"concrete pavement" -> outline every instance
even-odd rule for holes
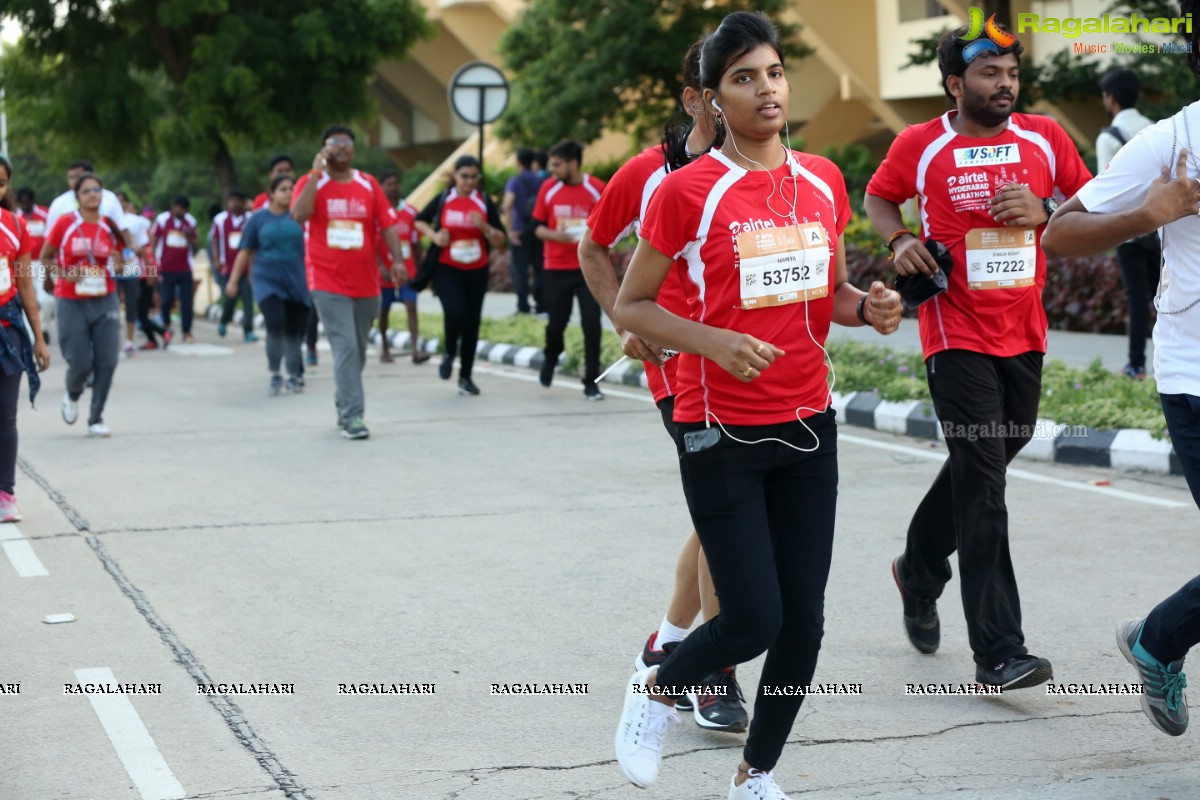
[[[0,797],[6,800],[247,797],[325,800],[723,798],[743,737],[704,732],[688,721],[668,737],[660,783],[643,792],[625,782],[613,761],[612,736],[633,658],[664,612],[676,554],[689,526],[671,446],[644,392],[617,389],[601,404],[584,402],[574,379],[544,391],[528,370],[479,365],[480,398],[462,398],[428,365],[369,363],[367,374],[369,441],[347,443],[335,430],[328,352],[302,395],[267,398],[263,347],[216,339],[212,325],[196,323],[200,343],[121,360],[106,417],[114,438],[94,441],[58,418],[63,366],[56,347],[36,413],[21,407],[20,536],[0,564],[6,642],[0,684],[20,683],[20,694],[0,694],[6,757],[0,767]],[[805,705],[776,775],[793,798],[1189,798],[1200,792],[1193,736],[1170,739],[1151,727],[1132,697],[1049,697],[1039,688],[994,698],[905,696],[906,683],[969,683],[974,675],[953,583],[942,601],[943,646],[936,656],[919,656],[904,639],[889,562],[901,549],[908,518],[941,463],[940,445],[843,427],[837,541],[826,606],[827,631],[817,681],[863,684],[862,697],[813,697]],[[1113,627],[1124,616],[1141,614],[1197,571],[1196,510],[1180,478],[1119,475],[1093,468],[1025,464],[1008,482],[1013,545],[1030,648],[1053,660],[1059,681],[1109,683],[1135,679],[1113,644]],[[161,694],[128,698],[146,736],[81,695],[63,694],[78,669],[108,667],[119,683],[161,684]],[[497,696],[492,683],[587,683],[584,696]],[[196,694],[196,683],[292,685],[295,694]],[[339,684],[434,685],[434,694],[346,695]],[[753,693],[760,659],[740,669],[743,690]],[[50,626],[42,618],[65,611],[78,621]],[[28,567],[27,549],[47,574],[21,577]]]

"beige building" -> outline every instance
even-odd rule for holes
[[[815,52],[788,69],[792,92],[790,129],[793,137],[803,138],[807,149],[817,151],[831,144],[862,142],[881,152],[894,134],[909,124],[928,119],[946,108],[936,64],[918,68],[902,68],[913,49],[910,41],[967,21],[969,2],[960,0],[793,0],[789,16],[802,26],[801,37]],[[381,110],[372,141],[387,148],[402,164],[444,160],[460,152],[475,152],[474,130],[457,119],[448,106],[447,88],[456,69],[474,59],[500,65],[496,47],[503,29],[519,14],[524,0],[424,0],[429,19],[436,27],[436,36],[417,45],[408,59],[380,64],[372,89]],[[1106,0],[1012,0],[1009,28],[1015,32],[1018,13],[1036,13],[1043,17],[1100,17],[1107,5]],[[1097,101],[1061,108],[1044,105],[1036,110],[1054,115],[1079,142],[1089,147],[1106,120]],[[1019,33],[1028,58],[1041,60],[1078,42],[1111,42],[1113,35],[1097,34],[1071,39],[1059,33]],[[620,132],[613,132],[591,147],[597,158],[617,157],[639,146]],[[491,158],[510,156],[500,143],[486,140]]]

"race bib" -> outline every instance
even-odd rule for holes
[[[412,251],[410,243],[401,241],[401,254],[403,259],[407,261],[412,258]]]
[[[76,294],[80,296],[92,297],[105,296],[108,292],[106,276],[101,275],[97,276],[88,276],[80,277],[76,283]]]
[[[10,263],[7,257],[0,257],[0,293],[4,293],[10,290],[12,286],[12,276]]]
[[[242,231],[234,231],[230,233],[229,240],[229,247],[236,249],[240,248],[240,244],[242,236]]]
[[[744,311],[819,299],[828,295],[830,255],[828,241],[824,228],[819,222],[744,231],[737,236],[741,278],[741,306]]]
[[[364,248],[364,235],[363,224],[356,220],[331,219],[327,227],[327,243],[330,248],[344,250],[358,250]]]
[[[1035,230],[1031,228],[987,228],[970,230],[966,236],[966,257],[968,290],[987,290],[1017,288],[1034,285],[1036,277],[1036,243]]]
[[[458,263],[465,264],[472,264],[480,260],[483,254],[481,244],[477,239],[456,240],[451,244],[450,251],[452,260]]]
[[[576,241],[580,241],[586,229],[587,223],[586,218],[573,218],[565,217],[558,220],[558,229],[568,234]]]
[[[42,238],[45,234],[45,222],[40,219],[32,219],[28,221],[28,231],[30,236],[36,238]]]
[[[168,232],[166,239],[166,246],[173,248],[186,248],[188,245],[187,237],[183,232],[176,230],[172,230]]]

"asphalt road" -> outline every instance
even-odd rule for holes
[[[478,398],[460,398],[429,363],[367,366],[369,441],[345,442],[335,429],[328,352],[302,395],[268,398],[262,346],[216,340],[213,326],[197,322],[201,344],[121,360],[106,418],[114,437],[95,441],[59,418],[63,368],[57,350],[36,411],[20,408],[21,454],[17,493],[26,521],[5,529],[0,572],[4,640],[0,688],[19,683],[19,694],[0,693],[0,798],[7,800],[166,798],[311,798],[317,800],[724,798],[743,737],[706,732],[687,721],[668,737],[661,780],[647,792],[626,784],[613,760],[612,737],[633,658],[663,613],[678,548],[689,528],[671,445],[646,394],[607,388],[607,402],[587,404],[574,380],[543,390],[531,372],[487,365],[477,369]],[[862,696],[813,698],[806,702],[776,775],[793,798],[1011,798],[1183,800],[1200,796],[1194,733],[1172,740],[1151,727],[1133,697],[1048,696],[1040,688],[994,698],[906,696],[906,683],[970,683],[974,676],[954,584],[942,602],[943,643],[938,655],[921,657],[905,641],[889,563],[900,550],[909,516],[940,464],[939,446],[848,427],[842,432],[838,529],[818,681],[863,684]],[[1013,547],[1030,649],[1053,660],[1059,682],[1131,682],[1134,674],[1114,648],[1113,627],[1125,616],[1141,614],[1197,571],[1197,514],[1182,480],[1024,462],[1008,485]],[[586,695],[493,695],[493,683],[587,684]],[[98,681],[158,687],[162,693],[121,696],[66,693],[64,686]],[[339,695],[339,684],[430,685],[433,694]],[[197,694],[197,684],[266,684],[289,694]],[[753,692],[758,662],[740,669],[742,686]],[[57,613],[74,614],[73,623],[42,622]]]

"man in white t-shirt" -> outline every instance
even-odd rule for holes
[[[1048,256],[1073,257],[1094,254],[1158,229],[1162,238],[1163,257],[1161,282],[1154,302],[1159,314],[1153,333],[1155,378],[1172,443],[1195,501],[1200,505],[1200,357],[1200,236],[1200,105],[1200,101],[1183,108],[1178,114],[1145,129],[1123,147],[1105,169],[1055,213],[1040,242]],[[1144,685],[1141,706],[1154,725],[1169,735],[1182,735],[1188,722],[1183,661],[1189,649],[1200,641],[1200,575],[1155,607],[1145,619],[1127,619],[1118,626],[1117,641],[1122,654],[1138,671]],[[1191,68],[1200,77],[1200,53],[1188,56]],[[1200,5],[1193,0],[1185,0],[1183,6]]]
[[[76,183],[81,176],[93,172],[93,164],[84,160],[77,160],[68,167],[67,178],[68,190],[57,197],[48,208],[46,226],[47,231],[52,230],[59,217],[78,209],[78,203],[74,191]],[[126,247],[134,247],[135,243],[130,234],[126,216],[119,198],[111,190],[103,189],[101,197],[100,214],[115,221],[122,232]]]

